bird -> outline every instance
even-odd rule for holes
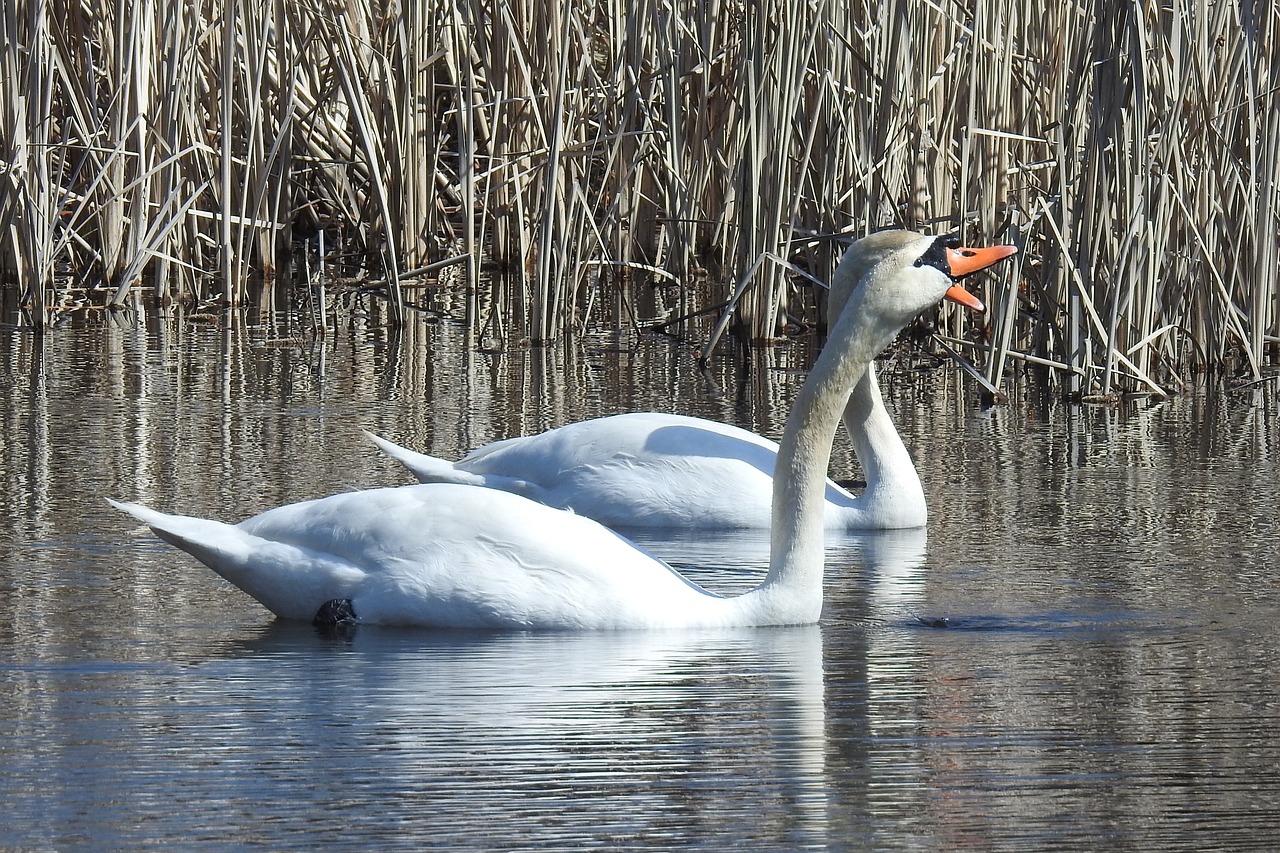
[[[767,529],[771,523],[772,480],[778,444],[737,426],[700,418],[657,412],[632,412],[576,422],[534,435],[516,437],[484,445],[455,462],[419,453],[367,431],[365,436],[422,482],[454,482],[503,490],[586,516],[617,529]],[[830,530],[900,529],[925,526],[928,515],[924,491],[912,460],[883,403],[873,364],[869,366],[848,397],[843,419],[867,483],[858,496],[828,479],[825,487],[824,526]],[[881,258],[920,239],[918,232],[888,229],[859,239],[846,251],[831,280],[828,316],[839,317],[859,281]],[[950,272],[956,277],[976,270],[971,260],[959,254]],[[981,312],[981,301],[959,287],[951,297]]]
[[[883,254],[863,275],[798,393],[779,444],[775,467],[769,567],[761,584],[739,595],[724,598],[698,586],[600,522],[502,491],[455,483],[431,483],[355,491],[278,507],[236,524],[159,512],[137,504],[110,501],[168,542],[189,553],[283,619],[312,620],[321,609],[357,624],[467,629],[574,630],[737,628],[816,623],[822,612],[824,557],[823,495],[832,443],[849,392],[865,375],[872,360],[912,318],[951,291],[955,273],[985,267],[1017,251],[1011,246],[960,249],[949,239],[920,235]]]

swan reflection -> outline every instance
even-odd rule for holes
[[[793,832],[820,837],[827,823],[822,632],[818,626],[743,630],[532,633],[425,632],[362,627],[350,637],[322,640],[309,628],[278,621],[242,646],[242,656],[221,661],[207,686],[224,692],[229,681],[253,680],[252,703],[272,707],[273,725],[265,728],[251,721],[231,738],[237,741],[262,740],[295,744],[303,776],[331,774],[335,763],[421,807],[460,815],[471,828],[498,821],[506,838],[522,822],[545,843],[551,823],[573,840],[644,835],[657,830],[656,822],[716,822],[697,831],[709,835]],[[770,813],[733,817],[734,810],[760,801],[779,804]],[[556,803],[573,803],[560,815]]]

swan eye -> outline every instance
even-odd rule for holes
[[[953,235],[945,235],[934,240],[924,254],[919,257],[914,263],[914,267],[933,266],[945,274],[950,274],[950,267],[947,255],[948,250],[958,247],[958,239]]]

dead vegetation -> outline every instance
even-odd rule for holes
[[[142,297],[240,305],[264,282],[302,282],[299,249],[317,235],[383,297],[389,323],[403,316],[406,282],[455,257],[458,315],[491,339],[548,340],[583,328],[636,323],[646,290],[662,290],[654,322],[715,307],[740,290],[733,319],[755,341],[778,337],[787,316],[815,310],[809,279],[826,280],[847,237],[889,226],[960,231],[967,240],[1015,240],[1023,254],[980,284],[993,311],[986,319],[947,313],[936,334],[998,389],[1017,365],[1045,365],[1072,394],[1179,390],[1203,369],[1254,381],[1279,360],[1280,67],[1278,3],[1050,4],[708,0],[611,0],[574,4],[481,0],[415,4],[214,2],[98,4],[5,0],[0,3],[0,273],[20,304],[20,322],[40,329],[66,304],[126,305]],[[708,274],[720,290],[705,299],[689,281]]]

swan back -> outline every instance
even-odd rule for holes
[[[133,504],[111,503],[147,524],[157,535],[191,554],[282,618],[310,620],[326,601],[349,598],[359,619],[372,623],[471,628],[532,628],[577,629],[674,627],[732,627],[755,624],[760,618],[751,602],[722,598],[707,592],[623,537],[587,518],[550,508],[505,492],[454,484],[430,484],[352,492],[275,508],[234,525],[209,520],[164,514]]]

